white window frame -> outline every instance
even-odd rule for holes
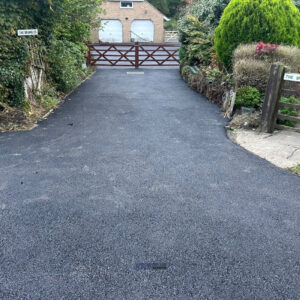
[[[132,9],[133,7],[133,1],[120,1],[120,8],[125,9]],[[122,3],[131,3],[132,6],[130,7],[122,7]]]

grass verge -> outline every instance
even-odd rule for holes
[[[300,165],[299,163],[296,167],[289,169],[290,171],[299,176],[300,176]]]

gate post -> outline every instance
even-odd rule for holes
[[[88,47],[88,52],[87,61],[87,65],[90,66],[91,64],[91,50],[89,44],[87,45]]]
[[[137,42],[135,42],[135,68],[138,68],[139,66],[139,43]]]
[[[285,71],[285,66],[277,64],[272,64],[270,71],[270,75],[266,91],[262,112],[260,131],[268,133],[273,133],[277,119],[278,110],[280,101],[282,84],[283,84],[283,79]]]

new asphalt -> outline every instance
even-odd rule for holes
[[[0,299],[248,299],[299,299],[299,221],[300,181],[298,177],[278,168],[246,151],[227,139],[224,128],[226,121],[217,107],[187,87],[180,77],[177,69],[145,69],[143,74],[127,74],[127,69],[100,69],[68,97],[63,105],[31,131],[0,134]]]

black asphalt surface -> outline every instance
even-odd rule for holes
[[[144,69],[145,75],[127,74],[125,69],[100,70],[67,98],[63,105],[32,131],[0,134],[0,299],[281,299],[299,299],[299,219],[300,181],[298,177],[279,169],[227,140],[224,128],[226,122],[217,107],[186,86],[176,69]]]

